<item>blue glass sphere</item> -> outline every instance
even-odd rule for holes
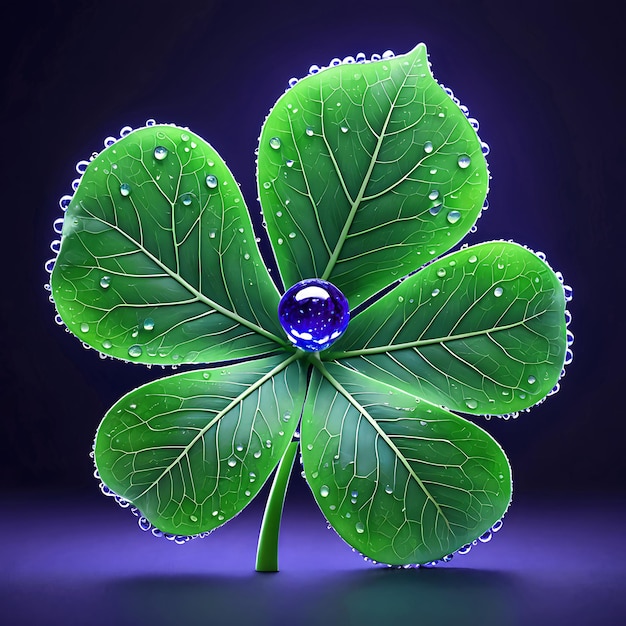
[[[296,347],[306,351],[321,351],[328,347],[341,336],[347,327],[350,316],[348,301],[340,290],[328,281],[317,279],[306,279],[295,284],[282,296],[278,308],[279,320],[289,339]]]

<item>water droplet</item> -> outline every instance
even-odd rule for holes
[[[320,493],[321,497],[325,497],[324,498],[328,496],[330,491],[328,486],[326,485],[322,485],[320,489]]]
[[[306,279],[290,287],[280,300],[278,312],[279,320],[289,339],[296,347],[308,351],[318,351],[326,349],[345,331],[349,320],[349,305],[344,295],[332,284],[319,279]],[[277,242],[280,246],[283,240],[279,238]]]
[[[430,214],[434,216],[438,214],[442,208],[443,204],[441,202],[436,204],[429,209]]]
[[[81,322],[80,328],[81,332],[86,333],[89,331],[89,324],[85,322],[83,322],[82,324]]]
[[[573,299],[573,289],[568,285],[563,285],[565,300],[569,302]]]
[[[292,239],[296,237],[296,233],[294,232],[290,232],[288,236],[288,237]]]
[[[186,193],[181,196],[181,201],[184,206],[188,206],[191,205],[192,201],[192,197],[190,193]]]
[[[269,144],[271,148],[275,149],[279,149],[281,145],[281,140],[277,137],[273,137],[269,140]]]
[[[144,330],[148,331],[152,331],[154,329],[155,323],[153,319],[151,318],[146,318],[143,323],[143,326]]]
[[[110,276],[106,275],[102,276],[99,282],[100,287],[104,289],[107,289],[110,285],[110,280],[111,282]]]
[[[259,449],[253,453],[254,458],[260,458],[262,451]]]
[[[271,183],[267,181],[263,183],[263,188],[266,189],[270,189],[271,185]]]
[[[439,296],[440,290],[437,288],[436,288],[431,292],[431,296],[434,297],[436,297],[438,294]]]
[[[392,489],[391,485],[386,485],[385,490],[386,493],[390,495],[391,494],[393,493],[393,487]]]
[[[229,467],[235,467],[235,466],[237,462],[236,458],[232,457],[228,459],[227,463]]]
[[[70,204],[72,200],[72,196],[68,195],[65,195],[61,197],[59,201],[59,205],[62,211],[66,211]]]
[[[111,348],[112,346],[112,342],[109,340],[104,340],[102,343],[102,347],[107,350]]]
[[[309,127],[307,127],[305,132],[307,136],[312,136],[314,135],[314,131],[313,128]]]
[[[529,384],[533,384],[537,381],[536,380],[535,376],[530,375],[527,380]]]
[[[195,522],[199,521],[198,520],[197,516],[193,515],[190,515],[190,521],[195,523]]]
[[[471,263],[476,263],[477,259],[478,258],[474,255],[473,255],[469,257],[468,262]]]
[[[423,148],[424,152],[428,154],[432,152],[433,150],[433,146],[432,142],[428,141],[426,143],[425,141]]]
[[[357,522],[355,525],[355,529],[357,533],[361,534],[364,533],[365,529],[364,524],[360,522]]]
[[[489,530],[484,533],[478,538],[480,542],[485,543],[489,542],[492,538],[492,534],[490,530]]]
[[[210,230],[209,233],[209,238],[214,239],[216,236],[216,231],[214,230]]]
[[[213,175],[207,175],[205,179],[206,184],[209,188],[213,189],[217,187],[218,183],[217,177]]]
[[[459,156],[457,162],[459,167],[463,169],[467,168],[470,165],[471,161],[470,157],[464,154]]]
[[[502,519],[497,522],[491,527],[491,531],[494,533],[500,531],[503,525],[503,521]]]
[[[131,192],[131,188],[129,184],[127,183],[122,183],[120,186],[120,194],[125,197],[129,196]]]
[[[461,216],[460,212],[456,210],[451,210],[447,215],[447,220],[450,224],[454,224],[458,222],[460,220]]]
[[[481,142],[481,150],[484,156],[486,156],[489,154],[490,150],[490,149],[489,145],[485,142]]]
[[[294,162],[294,161],[290,159],[285,162],[286,166],[290,168],[293,166]]]
[[[140,345],[135,344],[128,348],[128,354],[130,357],[137,358],[141,356],[143,352],[143,351]]]
[[[340,128],[341,132],[345,134],[346,133],[350,130],[349,129],[346,125],[342,125]]]
[[[447,273],[445,268],[439,268],[437,271],[437,276],[442,278],[446,276],[446,272]]]
[[[467,399],[465,402],[467,408],[472,409],[472,410],[477,408],[478,404],[478,402],[474,399]]]
[[[436,200],[439,196],[439,191],[435,189],[429,192],[428,198],[431,200]]]
[[[154,158],[160,161],[164,160],[167,156],[168,152],[167,148],[166,148],[162,146],[157,146],[154,150]]]

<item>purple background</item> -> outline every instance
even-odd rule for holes
[[[335,7],[314,2],[306,8],[295,0],[247,4],[179,0],[172,2],[19,3],[2,21],[2,172],[4,176],[0,382],[4,401],[0,422],[0,598],[7,624],[221,622],[357,624],[402,619],[490,624],[613,623],[626,618],[624,547],[625,479],[622,332],[618,317],[624,285],[622,266],[625,153],[622,33],[623,12],[600,0],[582,8],[533,0],[522,3],[387,0]],[[128,391],[162,372],[101,359],[56,326],[43,286],[58,198],[69,191],[75,165],[126,125],[141,126],[148,117],[187,126],[207,139],[225,158],[256,215],[254,150],[263,119],[292,76],[306,75],[309,65],[360,52],[407,51],[420,41],[427,43],[435,77],[452,88],[481,124],[480,136],[490,144],[491,202],[470,242],[512,238],[544,253],[575,290],[572,305],[575,358],[558,394],[513,422],[493,420],[484,425],[506,449],[514,469],[516,496],[504,526],[492,542],[436,570],[391,571],[366,564],[326,527],[296,469],[288,498],[279,575],[254,575],[253,567],[260,512],[258,504],[207,539],[178,546],[141,534],[130,515],[99,496],[88,454],[97,423],[110,405]]]

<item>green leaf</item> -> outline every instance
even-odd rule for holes
[[[336,359],[372,378],[378,379],[434,403],[459,411],[476,414],[501,414],[522,410],[542,400],[558,381],[564,362],[566,347],[565,303],[563,287],[552,269],[532,252],[517,244],[506,242],[491,242],[460,250],[436,261],[408,278],[352,320],[345,334],[322,357]]]
[[[286,343],[276,317],[278,294],[263,263],[240,189],[222,159],[205,141],[185,128],[155,125],[131,132],[96,156],[88,166],[65,215],[60,252],[50,281],[56,306],[66,326],[83,341],[105,354],[136,362],[164,364],[212,362],[245,358],[269,353]]]
[[[149,383],[127,394],[109,410],[98,429],[95,446],[95,462],[101,478],[108,487],[137,507],[150,522],[165,533],[191,535],[212,530],[238,514],[259,491],[286,450],[297,426],[305,391],[306,365],[295,356],[282,355],[216,369],[204,369],[176,375]]]
[[[382,61],[334,66],[302,79],[279,99],[263,125],[258,154],[258,181],[261,204],[282,279],[287,288],[301,279],[314,277],[327,279],[343,291],[353,308],[379,290],[451,248],[471,229],[482,207],[488,186],[488,173],[480,142],[469,121],[430,73],[425,45],[421,44],[408,54]]]
[[[445,410],[339,365],[320,363],[312,378],[303,415],[301,446],[305,473],[317,502],[328,520],[345,541],[373,560],[396,565],[425,563],[440,559],[478,538],[504,515],[511,498],[511,477],[509,464],[499,445],[479,427]]]

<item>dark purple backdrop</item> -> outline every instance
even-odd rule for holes
[[[380,578],[324,529],[318,550],[309,538],[285,537],[303,557],[289,556],[312,623],[332,623],[334,601],[342,623],[362,623],[379,614],[360,589],[382,594],[399,617],[421,617],[410,596],[419,595],[424,617],[444,616],[451,588],[460,588],[467,606],[479,610],[491,601],[509,608],[486,615],[484,623],[538,623],[540,614],[583,619],[626,612],[624,601],[610,595],[624,552],[615,515],[623,517],[625,471],[622,340],[620,295],[624,288],[621,266],[625,202],[624,69],[620,47],[623,12],[600,0],[580,9],[568,3],[370,0],[339,7],[283,1],[247,4],[188,0],[144,2],[21,3],[2,19],[2,170],[6,192],[3,208],[1,347],[0,377],[4,402],[0,425],[0,485],[7,511],[0,510],[8,569],[6,589],[18,623],[33,623],[38,610],[76,624],[99,602],[115,609],[111,623],[124,623],[120,614],[139,624],[144,600],[172,588],[176,600],[190,610],[220,592],[237,608],[242,590],[252,585],[256,620],[273,624],[272,594],[286,595],[290,579],[284,571],[273,588],[250,574],[258,514],[250,513],[253,525],[221,530],[203,543],[201,555],[220,549],[228,562],[182,560],[171,575],[153,557],[165,548],[146,541],[124,514],[98,496],[88,454],[95,429],[106,409],[124,393],[161,372],[101,359],[57,326],[43,286],[58,198],[69,191],[75,163],[101,148],[103,138],[151,118],[187,126],[207,139],[224,157],[256,214],[254,150],[263,119],[292,76],[304,76],[309,66],[359,52],[407,51],[420,41],[427,43],[435,77],[456,92],[481,124],[481,137],[490,144],[491,202],[470,242],[510,238],[542,251],[573,287],[574,358],[558,394],[512,423],[493,420],[485,426],[501,442],[512,462],[518,499],[509,516],[513,531],[498,538],[499,560],[470,561],[456,569]],[[290,496],[291,515],[323,523],[305,487],[295,479]],[[100,593],[102,580],[81,589],[81,568],[100,571],[112,596]],[[103,552],[84,554],[90,535],[74,543],[71,538],[96,528]],[[36,571],[49,587],[42,605],[30,600]],[[565,572],[582,571],[592,563],[603,574],[564,583]],[[565,527],[562,533],[525,535],[524,515],[539,528]],[[331,571],[333,584],[345,590],[346,603],[319,580]],[[226,552],[226,543],[247,545],[245,557]],[[120,548],[117,519],[133,532]],[[73,511],[83,507],[91,511],[87,530]],[[315,597],[330,603],[317,618]],[[526,552],[535,539],[540,548],[531,560]],[[344,558],[358,560],[343,577]],[[555,590],[560,581],[570,589],[562,598]],[[113,564],[97,568],[117,548]],[[222,601],[217,612],[227,616],[230,603]],[[600,525],[603,541],[589,539]],[[537,615],[509,607],[536,607]],[[151,623],[159,623],[159,612],[149,611]],[[41,539],[47,523],[57,530]],[[308,569],[307,556],[322,559]],[[548,551],[551,575],[543,574]]]

